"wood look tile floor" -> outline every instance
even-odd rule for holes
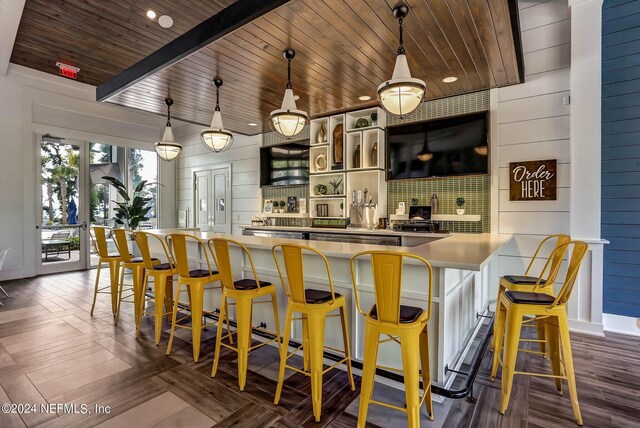
[[[356,378],[357,390],[353,393],[348,386],[345,371],[333,370],[324,377],[322,422],[315,423],[312,416],[309,379],[299,374],[288,374],[279,407],[273,404],[279,357],[274,347],[264,347],[251,353],[247,386],[244,392],[238,391],[236,358],[233,352],[224,350],[216,379],[210,377],[215,331],[213,327],[204,332],[201,361],[193,364],[189,331],[176,336],[172,356],[165,356],[168,325],[159,348],[153,344],[153,323],[151,317],[144,320],[141,338],[136,339],[131,304],[124,303],[119,325],[114,327],[108,295],[100,295],[94,317],[89,316],[95,271],[83,271],[6,282],[2,284],[13,297],[1,300],[5,306],[0,309],[0,403],[87,405],[90,413],[65,411],[55,407],[51,412],[0,413],[0,427],[212,427],[351,427],[356,426],[360,378]],[[603,338],[572,334],[572,340],[580,401],[585,427],[640,427],[640,338],[613,334]],[[435,421],[421,420],[424,427],[575,427],[568,394],[557,396],[552,380],[517,376],[507,415],[497,413],[500,382],[489,382],[488,375],[491,354],[486,353],[474,389],[476,404],[463,400],[446,400],[435,407]],[[376,406],[370,406],[367,427],[406,427],[405,414]],[[520,369],[549,370],[547,361],[531,354],[521,354],[518,364]],[[404,403],[402,391],[376,384],[375,397],[398,404]],[[109,407],[109,412],[96,412],[94,405]]]

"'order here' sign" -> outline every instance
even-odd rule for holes
[[[556,200],[557,178],[557,160],[548,160],[517,162],[510,162],[510,176],[509,199],[511,201]]]

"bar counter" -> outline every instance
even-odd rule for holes
[[[355,253],[367,250],[378,250],[408,252],[426,258],[433,266],[433,295],[432,314],[429,323],[430,356],[432,381],[436,385],[449,388],[455,373],[445,373],[445,366],[456,370],[461,363],[480,324],[477,314],[485,313],[492,297],[490,283],[497,277],[496,256],[500,249],[511,240],[511,235],[497,234],[451,234],[441,239],[412,247],[405,247],[319,241],[304,241],[288,239],[224,234],[181,229],[161,229],[149,231],[163,236],[172,233],[189,233],[206,241],[214,236],[236,240],[249,248],[260,280],[273,282],[277,286],[280,321],[284,320],[287,299],[280,282],[271,251],[273,246],[284,242],[306,245],[322,252],[329,260],[335,291],[346,297],[353,359],[363,361],[364,318],[356,310],[349,261]],[[427,308],[428,302],[426,268],[409,261],[405,266],[403,277],[402,304]],[[375,302],[370,262],[363,260],[356,263],[356,273],[360,302],[366,312]],[[306,287],[328,290],[325,267],[318,256],[307,256],[304,265]],[[400,348],[393,342],[380,344],[378,364],[401,368]],[[239,249],[232,248],[232,261],[235,279],[252,278],[251,266]],[[342,349],[341,329],[337,318],[328,318],[326,324],[325,345]],[[253,305],[253,326],[264,322],[269,330],[274,330],[273,315],[269,305]],[[205,296],[205,309],[212,310],[220,306],[220,292],[207,292]],[[299,342],[302,336],[300,323],[294,323],[291,338]],[[191,258],[194,268],[203,266],[204,255],[193,253]],[[157,248],[152,250],[157,257],[161,255]],[[230,307],[232,319],[235,310]],[[211,348],[202,352],[214,352]]]

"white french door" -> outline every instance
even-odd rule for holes
[[[208,170],[194,171],[194,225],[202,231],[208,231],[222,233],[231,233],[231,175],[230,166],[226,164]]]

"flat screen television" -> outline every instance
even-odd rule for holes
[[[260,174],[260,187],[269,186],[304,185],[309,183],[309,146],[301,143],[290,143],[286,144],[260,148],[260,159],[261,163]]]
[[[389,127],[387,129],[387,180],[489,174],[488,134],[488,112],[477,113]]]

